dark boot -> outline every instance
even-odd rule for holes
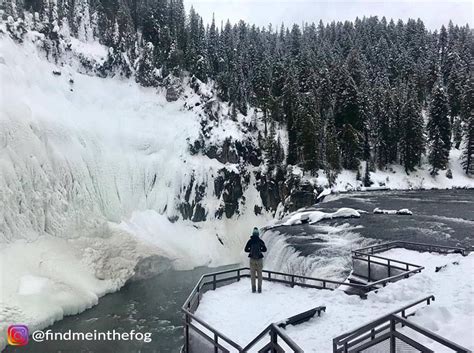
[[[252,293],[256,293],[256,291],[255,287],[252,287]]]
[[[262,289],[260,288],[258,288],[258,293],[261,293],[262,291]]]

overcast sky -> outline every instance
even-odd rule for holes
[[[241,19],[249,23],[265,26],[271,23],[278,26],[283,22],[287,25],[306,22],[317,22],[321,19],[325,22],[349,20],[353,20],[357,17],[376,15],[396,19],[421,18],[428,29],[439,29],[442,24],[447,25],[451,18],[455,24],[463,25],[467,23],[472,29],[474,16],[473,7],[474,0],[389,0],[383,1],[375,0],[262,0],[184,0],[187,11],[192,5],[203,18],[205,23],[210,23],[214,12],[217,24],[228,19],[234,24]]]

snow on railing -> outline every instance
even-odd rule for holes
[[[182,310],[184,314],[184,353],[191,353],[202,350],[193,350],[191,346],[191,337],[196,338],[191,331],[206,341],[215,352],[231,352],[223,343],[239,352],[246,352],[264,337],[269,332],[271,341],[265,346],[263,351],[282,350],[278,343],[279,337],[295,352],[302,352],[301,348],[286,335],[282,328],[288,324],[297,324],[306,320],[318,313],[318,317],[326,307],[318,307],[296,315],[279,323],[272,323],[247,345],[243,347],[201,319],[194,315],[203,294],[210,289],[215,290],[218,286],[235,282],[241,279],[250,277],[250,269],[246,267],[204,274],[195,286],[183,305]],[[351,283],[266,270],[262,271],[264,280],[286,284],[292,287],[297,286],[328,290],[333,290],[342,286],[348,287],[352,292],[363,296],[367,292],[389,283],[422,271],[425,267],[393,259],[386,258],[374,254],[400,247],[413,250],[446,253],[459,253],[465,256],[470,252],[465,248],[399,241],[395,241],[357,249],[352,251],[353,262],[355,260],[367,262],[367,283]],[[397,337],[405,342],[414,340],[402,337],[393,327],[394,323],[400,322],[406,326],[404,319],[413,314],[406,314],[406,310],[424,302],[429,305],[434,296],[429,296],[348,333],[336,337],[333,341],[334,352],[345,352],[349,342],[362,342],[390,328],[390,337]],[[374,281],[370,267],[374,265],[387,267],[387,275]],[[390,321],[388,325],[376,328],[372,326],[382,320]],[[445,343],[448,347],[455,344],[437,336],[436,342]],[[425,330],[424,334],[432,338],[434,334]],[[371,328],[369,333],[364,331],[369,325]],[[382,341],[388,337],[383,336],[383,340],[380,336],[377,340]],[[394,314],[402,313],[401,319]],[[416,341],[412,347],[420,345]],[[343,344],[343,351],[339,346]],[[462,352],[469,352],[463,348]],[[411,323],[412,328],[417,326]]]
[[[411,275],[422,271],[425,267],[418,265],[373,254],[384,252],[394,248],[403,248],[411,250],[421,251],[436,252],[444,254],[451,253],[458,253],[465,256],[469,253],[468,249],[457,247],[402,241],[394,241],[352,250],[352,265],[353,269],[352,274],[354,280],[361,278],[366,281],[371,290],[380,286],[384,286],[390,282],[394,282],[403,278],[407,278]]]
[[[406,328],[409,328],[426,337],[440,344],[444,347],[451,349],[457,352],[466,353],[471,351],[438,335],[410,321],[405,319],[414,313],[406,315],[406,310],[425,302],[429,305],[432,300],[436,299],[431,295],[404,307],[353,330],[345,333],[333,339],[333,353],[362,352],[372,347],[378,346],[379,349],[382,344],[384,349],[377,350],[396,353],[399,344],[403,347],[408,346],[422,352],[435,352],[420,343],[409,337]],[[406,329],[404,333],[397,331],[397,324]],[[396,315],[401,313],[401,316]],[[387,343],[389,347],[386,347]]]
[[[193,352],[191,341],[191,331],[197,334],[210,344],[217,352],[231,352],[220,343],[224,342],[237,350],[237,352],[246,352],[250,347],[243,348],[237,343],[201,319],[195,316],[194,313],[199,305],[202,296],[204,292],[210,289],[215,290],[217,286],[226,282],[231,282],[240,281],[241,278],[246,278],[250,277],[250,268],[238,268],[203,275],[195,286],[183,305],[182,310],[184,314],[184,352],[189,353]],[[318,278],[307,277],[303,276],[273,271],[263,270],[263,280],[287,284],[292,287],[297,286],[319,289],[333,290],[341,285],[352,287],[358,289],[365,288],[365,285],[360,285]],[[296,352],[302,352],[296,344],[292,345],[291,340],[281,328],[289,324],[298,324],[308,319],[316,314],[320,315],[322,311],[325,311],[326,307],[317,307],[289,318],[283,321],[269,325],[266,330],[254,339],[252,346],[259,341],[266,333],[270,333],[271,342],[269,348],[275,348],[278,336],[291,348]],[[317,283],[310,284],[303,281],[312,281]],[[197,322],[201,328],[193,323],[193,321]]]

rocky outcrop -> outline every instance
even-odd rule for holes
[[[290,167],[284,174],[281,169],[277,171],[270,176],[266,175],[257,174],[257,190],[259,191],[262,203],[266,210],[272,212],[276,211],[281,202],[284,208],[284,212],[292,212],[303,207],[310,206],[318,202],[317,195],[323,190],[306,181],[302,181],[298,175],[293,174]]]
[[[207,213],[205,209],[201,204],[201,202],[206,192],[206,187],[202,184],[195,184],[195,179],[193,175],[189,184],[184,191],[184,200],[180,203],[179,208],[181,214],[183,219],[187,220],[191,220],[194,222],[198,222],[205,221],[207,217]],[[193,199],[191,199],[191,194],[195,195]]]
[[[179,91],[174,87],[168,87],[166,90],[166,100],[169,102],[177,101],[179,97]]]
[[[219,175],[215,178],[214,185],[214,193],[217,198],[222,198],[223,204],[221,208],[216,213],[216,218],[221,218],[224,214],[228,219],[234,215],[239,213],[239,205],[243,197],[243,190],[248,184],[251,177],[247,174],[243,174],[223,168],[219,171]]]
[[[208,96],[200,94],[199,82],[195,80],[192,84],[195,92],[201,95],[201,102],[198,107],[185,106],[189,109],[199,109],[200,123],[200,136],[197,140],[189,141],[189,150],[192,155],[202,155],[228,166],[219,170],[214,179],[214,185],[213,196],[221,202],[221,207],[207,212],[215,212],[213,216],[217,218],[227,217],[231,218],[240,212],[239,206],[245,202],[244,193],[250,181],[252,172],[255,178],[257,190],[260,196],[262,205],[248,205],[257,215],[264,211],[273,212],[283,207],[284,213],[317,203],[318,188],[308,182],[302,182],[301,177],[290,168],[276,167],[276,170],[268,171],[263,162],[263,147],[256,123],[252,120],[246,119],[234,120],[241,136],[237,137],[230,135],[224,138],[218,135],[224,130],[221,124],[228,124],[227,119],[233,119],[218,100]],[[200,203],[200,194],[208,193],[213,191],[198,188],[193,179],[185,193],[184,201],[181,205],[181,211],[183,218],[201,222],[207,218],[206,210]],[[190,190],[194,190],[194,199],[190,200]]]

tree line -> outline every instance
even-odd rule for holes
[[[165,86],[174,80],[189,75],[217,87],[221,99],[231,105],[233,114],[247,114],[250,106],[260,110],[264,127],[262,145],[268,170],[276,170],[285,164],[298,165],[311,174],[323,168],[332,182],[341,169],[359,170],[361,163],[365,163],[364,184],[370,185],[369,171],[396,163],[403,165],[407,173],[415,170],[426,153],[434,175],[448,167],[449,154],[452,148],[463,149],[462,165],[467,174],[474,174],[474,136],[472,58],[474,53],[473,32],[468,26],[458,26],[451,22],[437,31],[427,30],[421,20],[397,21],[371,17],[351,21],[272,27],[259,27],[242,21],[204,24],[202,18],[191,8],[187,14],[182,0],[9,0],[4,3],[4,15],[12,35],[21,41],[21,32],[27,27],[45,34],[45,49],[52,58],[57,60],[64,49],[64,40],[69,34],[86,41],[96,39],[110,48],[107,59],[97,71],[100,75],[133,77],[143,86]],[[285,155],[279,130],[286,127],[288,138]]]

